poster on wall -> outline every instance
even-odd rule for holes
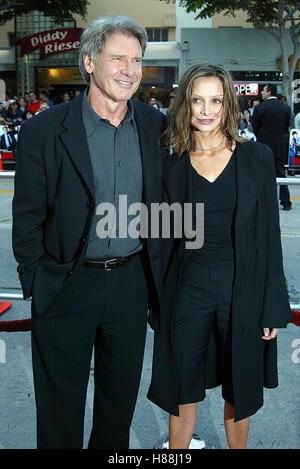
[[[288,165],[288,169],[289,173],[294,174],[295,174],[296,171],[300,171],[300,130],[298,129],[292,129],[290,130],[289,141],[289,146]]]
[[[245,139],[255,141],[257,140],[255,134],[248,129],[246,128],[244,129],[239,129],[238,133],[240,137],[241,137]]]

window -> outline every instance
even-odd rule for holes
[[[147,33],[148,37],[148,42],[167,42],[168,40],[168,28],[146,28]]]

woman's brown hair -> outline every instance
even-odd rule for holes
[[[233,141],[245,141],[238,136],[238,130],[240,119],[240,108],[230,73],[222,67],[209,64],[198,64],[188,69],[184,74],[177,89],[174,103],[172,107],[173,115],[169,128],[167,129],[165,137],[173,151],[180,154],[194,150],[195,144],[191,122],[191,100],[193,83],[195,79],[202,77],[216,77],[220,79],[223,85],[224,92],[223,105],[223,114],[221,124],[221,130],[227,139],[227,148],[232,149]]]

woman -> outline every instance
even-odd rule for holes
[[[186,239],[174,239],[173,252],[166,275],[165,291],[171,294],[172,285],[176,285],[172,312],[163,311],[162,327],[155,337],[152,379],[148,398],[170,413],[169,449],[184,449],[189,447],[196,421],[197,403],[205,398],[205,389],[221,385],[224,402],[224,424],[229,448],[246,448],[250,417],[263,405],[263,387],[272,388],[277,387],[276,338],[278,328],[284,327],[292,320],[283,270],[275,173],[272,151],[265,145],[245,141],[238,137],[239,117],[239,105],[230,75],[221,67],[205,64],[195,66],[186,71],[178,87],[173,109],[174,115],[168,133],[173,154],[166,165],[164,178],[169,203],[192,204],[193,227],[197,226],[196,203],[204,203],[204,243],[201,249],[187,249]],[[175,282],[176,270],[179,274]]]
[[[19,108],[23,114],[24,117],[26,109],[26,108],[28,104],[28,103],[25,99],[24,97],[20,97],[19,102]]]
[[[33,117],[34,117],[35,113],[32,110],[28,109],[30,110],[26,110],[25,114],[25,118],[22,122],[22,124],[27,120]]]
[[[249,131],[249,132],[253,133],[253,130],[251,121],[251,117],[250,113],[248,109],[247,109],[243,111],[243,116],[240,123],[239,128],[241,130],[248,129]]]

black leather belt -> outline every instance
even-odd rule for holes
[[[140,251],[138,252],[133,254],[125,257],[121,257],[113,258],[102,261],[87,261],[87,259],[84,263],[85,266],[94,268],[103,269],[106,271],[109,271],[114,269],[126,263],[131,259],[140,253]]]

